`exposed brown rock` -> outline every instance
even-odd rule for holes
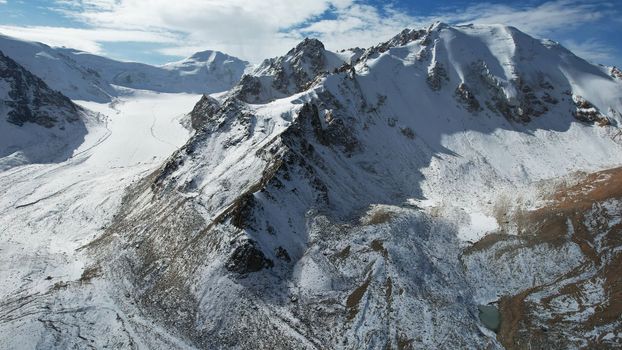
[[[346,306],[348,310],[347,319],[351,320],[355,318],[359,310],[359,304],[361,300],[365,294],[371,282],[371,275],[369,275],[364,282],[351,293],[348,297],[346,301]]]
[[[615,346],[603,336],[608,332],[622,332],[622,224],[615,223],[604,208],[604,204],[622,200],[622,167],[588,175],[575,185],[559,189],[551,199],[551,204],[534,211],[521,213],[516,218],[521,233],[518,237],[523,243],[506,249],[517,249],[544,244],[559,245],[569,241],[579,246],[586,259],[584,263],[548,285],[537,285],[516,295],[501,297],[499,304],[502,320],[498,338],[507,349],[575,347],[584,344],[579,339],[583,339],[590,348]],[[591,293],[589,286],[602,284],[606,301],[595,306],[586,301],[585,296]],[[491,249],[496,243],[510,238],[504,235],[490,235],[474,245],[471,249]],[[554,300],[574,300],[579,307],[578,311],[558,309]],[[567,321],[566,317],[591,311],[589,318]],[[585,334],[607,330],[594,338],[585,338]]]
[[[582,122],[587,123],[596,123],[600,126],[610,125],[611,121],[598,110],[593,104],[582,97],[583,96],[573,95],[573,100],[577,108],[576,109],[573,114],[576,119]]]

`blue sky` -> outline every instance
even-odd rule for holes
[[[360,0],[299,0],[295,2],[284,0],[148,0],[0,0],[0,33],[25,39],[40,41],[50,45],[71,47],[119,59],[159,64],[189,56],[194,52],[209,49],[219,50],[253,62],[282,54],[306,36],[318,37],[330,50],[357,46],[365,47],[387,39],[406,27],[424,27],[438,20],[452,24],[469,23],[500,23],[514,26],[533,36],[557,41],[591,62],[622,66],[622,0],[531,0],[517,1],[427,0],[394,1]]]

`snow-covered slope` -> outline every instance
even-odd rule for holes
[[[88,340],[76,347],[115,348],[121,349],[137,343],[127,337],[123,328],[114,325],[126,317],[117,307],[98,280],[102,273],[93,264],[92,259],[82,247],[102,234],[117,213],[126,188],[151,172],[188,139],[190,133],[178,122],[201,96],[189,94],[165,94],[142,91],[119,100],[113,105],[82,101],[78,102],[82,107],[98,112],[105,123],[105,127],[91,128],[70,159],[59,163],[25,165],[0,172],[0,334],[0,349],[71,348],[70,344],[87,334]],[[72,328],[68,333],[54,331],[58,321]],[[157,327],[146,322],[150,331],[157,331]]]
[[[609,68],[593,66],[554,42],[536,40],[509,26],[451,26],[438,23],[424,30],[405,30],[392,39],[369,49],[331,53],[317,40],[305,40],[287,54],[265,62],[224,95],[202,97],[190,114],[195,134],[162,165],[131,185],[114,216],[102,221],[97,237],[79,251],[94,258],[79,276],[63,277],[62,286],[48,286],[43,295],[20,295],[1,305],[0,310],[21,310],[0,328],[4,332],[34,334],[40,347],[81,347],[88,343],[116,347],[240,349],[273,348],[343,349],[480,348],[570,348],[620,345],[622,332],[618,296],[622,291],[617,267],[621,254],[619,215],[619,171],[596,172],[622,165],[622,83]],[[577,171],[595,173],[577,178]]]
[[[110,276],[148,318],[157,320],[194,346],[210,348],[435,348],[499,348],[507,338],[498,338],[479,320],[477,307],[542,283],[549,283],[575,267],[582,254],[575,242],[556,248],[538,244],[527,265],[540,276],[533,280],[504,278],[497,295],[479,281],[495,271],[461,259],[469,244],[492,232],[522,233],[516,226],[506,224],[500,212],[511,210],[513,204],[525,210],[538,206],[543,184],[579,171],[593,171],[622,164],[622,145],[619,136],[622,84],[604,69],[589,64],[554,42],[536,40],[513,28],[502,26],[449,26],[439,23],[425,30],[406,30],[388,42],[356,55],[329,53],[316,40],[306,40],[283,57],[267,61],[219,100],[205,96],[193,110],[193,122],[201,130],[159,170],[135,186],[126,198],[117,222],[91,246]],[[589,337],[557,326],[552,334]],[[486,262],[512,265],[520,262],[510,258]],[[597,334],[601,343],[620,341],[614,337]],[[580,344],[551,339],[555,345]],[[600,331],[621,326],[615,321]],[[533,345],[542,344],[541,338],[533,338]],[[134,309],[121,297],[124,307]]]
[[[42,80],[32,74],[0,51],[0,171],[22,164],[61,161],[66,160],[81,143],[87,131],[87,123],[96,124],[95,119],[86,111],[76,105],[62,94],[49,88]]]
[[[157,67],[139,63],[122,62],[68,48],[52,48],[42,43],[28,42],[0,35],[0,50],[41,78],[51,87],[74,99],[102,102],[108,102],[114,97],[121,95],[126,91],[117,87],[122,87],[172,93],[178,92],[191,93],[212,93],[228,90],[237,82],[249,65],[246,61],[215,51],[207,51],[198,53],[185,60]]]

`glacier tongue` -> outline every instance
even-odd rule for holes
[[[99,113],[106,123],[89,125],[89,133],[70,159],[60,163],[25,165],[0,173],[0,184],[2,195],[0,199],[0,238],[2,242],[0,265],[1,295],[4,301],[0,304],[2,323],[0,334],[14,334],[12,337],[1,336],[0,348],[66,348],[83,341],[95,347],[125,347],[137,342],[123,325],[123,319],[130,316],[121,312],[105,291],[106,285],[97,280],[103,271],[84,250],[84,246],[99,236],[114,219],[126,188],[154,169],[172,152],[187,140],[189,132],[178,123],[184,111],[188,111],[200,96],[189,94],[162,94],[142,91],[129,100],[120,100],[113,106],[91,102],[76,101],[81,105]],[[58,323],[67,325],[69,333],[56,333]]]

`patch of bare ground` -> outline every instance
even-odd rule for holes
[[[333,255],[334,258],[336,259],[343,260],[349,257],[350,253],[351,246],[349,245],[345,247],[345,248],[338,252]]]
[[[481,239],[465,249],[464,254],[467,255],[474,253],[478,251],[483,251],[488,249],[492,247],[496,244],[502,241],[512,239],[512,236],[506,234],[500,233],[490,233]]]
[[[371,242],[370,247],[373,251],[380,253],[385,258],[389,257],[388,256],[388,252],[384,246],[381,240],[376,239]]]
[[[405,335],[401,334],[397,336],[397,349],[400,350],[410,350],[414,349],[414,348],[413,344],[414,340],[409,338]]]
[[[611,212],[604,209],[605,203],[622,200],[622,167],[586,175],[576,183],[561,187],[551,196],[549,204],[536,210],[519,212],[510,219],[517,225],[518,235],[514,237],[503,234],[490,234],[466,250],[465,254],[497,248],[496,256],[541,245],[549,245],[552,249],[571,242],[578,246],[585,257],[585,263],[568,272],[550,284],[535,286],[515,295],[502,297],[499,302],[501,323],[497,338],[508,349],[555,348],[586,346],[590,348],[609,348],[621,346],[605,334],[612,332],[619,334],[622,330],[622,224],[612,221]],[[600,284],[604,292],[604,300],[595,304],[587,295],[594,284]],[[556,300],[573,300],[578,306],[578,310],[560,308]],[[512,239],[516,241],[501,248],[495,246],[499,243]],[[619,220],[622,213],[614,213]],[[596,334],[587,338],[586,333]],[[588,317],[578,317],[587,313]]]
[[[359,310],[359,304],[361,300],[365,294],[371,282],[371,272],[364,282],[351,293],[348,297],[346,301],[346,306],[348,310],[347,318],[350,322],[357,314]]]
[[[361,224],[366,225],[377,225],[389,222],[394,216],[394,213],[389,210],[385,208],[378,207],[371,210],[367,215],[360,219]]]
[[[79,280],[82,283],[90,283],[91,280],[102,275],[102,271],[101,267],[97,265],[93,265],[93,266],[88,267],[83,271]]]

